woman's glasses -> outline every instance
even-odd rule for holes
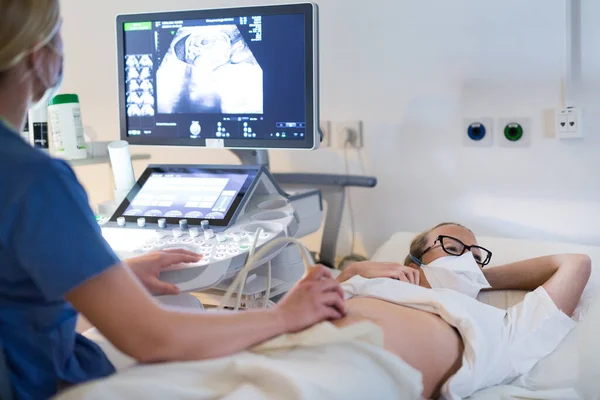
[[[450,236],[439,235],[432,246],[428,247],[423,253],[423,255],[435,247],[439,243],[444,251],[446,253],[453,256],[460,256],[466,252],[471,251],[477,263],[482,267],[488,265],[491,260],[492,252],[480,246],[474,245],[469,246],[460,241],[460,240]]]

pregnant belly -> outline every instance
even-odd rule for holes
[[[333,323],[341,327],[361,321],[368,320],[380,326],[384,333],[385,348],[418,370],[423,374],[423,383],[424,387],[423,396],[427,398],[437,398],[444,382],[460,369],[464,346],[461,338],[456,330],[436,315],[423,311],[371,298],[354,298],[346,301],[347,316]]]

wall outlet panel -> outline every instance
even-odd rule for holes
[[[496,142],[502,147],[527,147],[531,145],[532,139],[532,128],[531,119],[526,117],[507,117],[505,118],[499,118],[497,124],[496,134],[497,139]]]
[[[355,121],[347,121],[336,123],[335,134],[336,132],[338,146],[340,149],[349,148],[360,149],[364,146],[363,129],[363,125],[362,121],[357,120]]]
[[[493,124],[494,120],[490,117],[467,118],[469,117],[463,119],[461,134],[464,146],[471,147],[491,147],[493,144],[493,134],[494,128]]]
[[[576,139],[583,138],[583,130],[582,125],[583,119],[582,110],[575,108],[567,108],[559,110],[556,114],[556,128],[557,138],[562,139]]]

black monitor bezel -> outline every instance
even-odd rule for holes
[[[117,15],[117,49],[120,137],[133,145],[189,146],[198,147],[214,147],[214,144],[207,146],[205,138],[192,139],[188,138],[164,138],[137,136],[127,136],[127,129],[125,67],[124,40],[124,24],[132,22],[142,22],[150,20],[175,20],[190,19],[223,18],[245,15],[261,15],[304,14],[305,18],[305,41],[307,45],[305,50],[306,68],[306,134],[304,140],[288,140],[284,141],[264,139],[214,139],[223,145],[218,147],[228,148],[279,149],[303,149],[307,150],[316,149],[319,145],[319,106],[318,29],[317,18],[318,6],[314,3],[300,3],[294,4],[262,6],[254,7],[237,7],[217,9],[195,10],[137,14]]]
[[[127,222],[137,223],[138,218],[145,218],[146,223],[157,224],[159,219],[165,218],[168,225],[178,225],[179,221],[183,219],[187,220],[189,225],[200,226],[202,220],[207,220],[207,218],[165,217],[135,216],[125,216],[123,214],[131,204],[151,175],[156,172],[163,173],[199,173],[213,171],[218,174],[223,173],[240,173],[249,175],[232,203],[224,219],[208,219],[210,225],[220,227],[225,227],[229,226],[231,221],[236,214],[242,203],[251,191],[260,173],[260,167],[252,166],[218,166],[186,165],[153,165],[148,166],[127,196],[119,206],[110,219],[111,222],[116,222],[119,217],[123,216]]]

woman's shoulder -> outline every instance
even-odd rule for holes
[[[3,171],[17,174],[21,171],[26,172],[34,171],[38,174],[42,172],[67,173],[73,173],[70,167],[65,161],[51,157],[47,152],[33,147],[20,136],[12,131],[2,124],[0,124],[0,143],[3,143],[0,147],[0,173]]]
[[[5,195],[14,200],[28,193],[32,194],[36,188],[42,189],[45,183],[61,181],[69,183],[78,181],[72,169],[65,161],[53,158],[46,153],[29,145],[20,137],[10,131],[6,132],[0,127],[0,170],[0,187],[7,188]]]
[[[51,162],[51,158],[48,154],[41,150],[33,147],[20,136],[0,123],[0,143],[3,143],[0,147],[0,173],[9,171],[15,173],[17,173],[25,168],[32,167],[48,166]]]

